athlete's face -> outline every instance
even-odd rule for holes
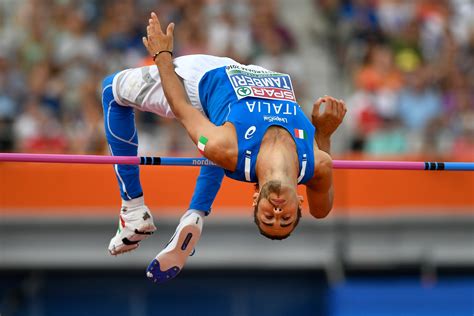
[[[254,194],[255,221],[258,226],[261,233],[267,237],[273,239],[283,239],[289,236],[298,222],[301,215],[301,209],[302,197],[297,195],[296,188],[282,186],[280,181],[269,181],[263,185],[259,193]]]

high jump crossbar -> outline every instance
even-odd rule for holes
[[[13,153],[0,153],[0,162],[26,162],[49,163],[67,163],[90,164],[113,164],[136,165],[151,165],[174,166],[218,166],[207,158],[179,157],[150,157],[128,156],[112,156],[90,155],[41,154]],[[426,170],[449,171],[474,171],[474,162],[432,162],[410,161],[368,161],[346,160],[333,160],[333,169],[361,169],[384,170]]]

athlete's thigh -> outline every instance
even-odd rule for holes
[[[114,97],[118,104],[123,106],[132,107],[141,111],[151,112],[163,117],[174,118],[174,115],[166,98],[163,89],[161,80],[156,66],[146,66],[141,68],[128,69],[118,73],[114,79],[113,88],[114,86]]]

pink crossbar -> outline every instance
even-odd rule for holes
[[[140,157],[128,156],[113,156],[91,155],[77,155],[55,154],[37,154],[15,153],[0,153],[0,161],[17,162],[29,162],[52,163],[71,163],[94,164],[128,164],[135,165],[140,164]]]
[[[10,153],[0,153],[0,161],[9,162],[30,162],[53,163],[71,163],[94,164],[117,164],[140,165],[188,166],[209,166],[216,165],[205,158],[189,157],[151,157],[117,156],[85,155],[44,154]],[[366,161],[344,160],[333,160],[333,165],[334,169],[363,169],[386,170],[429,170],[474,171],[474,162],[423,162],[401,161]]]

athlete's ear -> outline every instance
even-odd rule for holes
[[[300,208],[301,207],[304,201],[304,197],[300,195],[297,196],[298,200],[298,204]]]
[[[253,205],[251,206],[255,207],[257,205],[258,195],[259,197],[259,192],[255,192],[253,195]]]

